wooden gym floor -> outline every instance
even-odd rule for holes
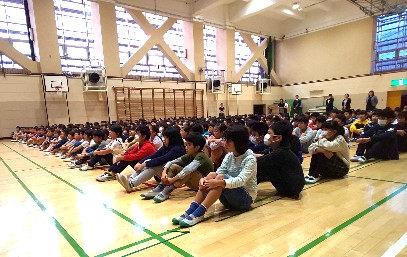
[[[21,144],[2,139],[0,148],[0,256],[211,256],[369,256],[407,256],[406,242],[407,238],[407,154],[401,155],[399,161],[376,161],[364,164],[353,163],[348,178],[337,180],[323,180],[314,185],[306,185],[299,201],[273,196],[275,190],[270,183],[260,183],[259,194],[252,211],[244,213],[225,211],[219,202],[210,208],[205,221],[189,229],[181,229],[171,224],[171,219],[179,215],[187,208],[195,193],[184,188],[176,190],[169,200],[159,204],[141,199],[139,194],[150,189],[146,185],[130,195],[115,181],[100,183],[94,179],[104,171],[99,170],[83,171],[67,169],[67,163],[53,156],[44,156],[44,153]],[[303,164],[305,174],[309,163],[309,156]],[[355,153],[355,146],[352,146],[351,153]],[[131,172],[129,167],[124,173]]]

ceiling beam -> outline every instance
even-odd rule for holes
[[[229,12],[230,22],[234,22],[232,23],[238,22],[265,11],[266,9],[283,1],[284,0],[252,0],[252,1],[245,3],[238,1],[230,5],[229,6]]]
[[[193,4],[193,16],[202,15],[202,13],[203,13],[209,10],[217,7],[221,5],[228,4],[226,3],[233,2],[230,0],[200,0]]]

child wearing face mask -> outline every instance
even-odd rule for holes
[[[397,147],[397,130],[395,126],[392,122],[395,117],[394,111],[390,109],[378,110],[378,120],[376,125],[375,125],[363,134],[363,138],[360,138],[356,141],[358,144],[356,155],[351,158],[351,161],[363,163],[372,158],[382,159],[387,160],[399,160],[399,155]]]
[[[316,183],[319,179],[320,175],[326,178],[340,178],[344,176],[348,173],[350,165],[349,158],[349,149],[346,141],[344,137],[344,128],[339,125],[337,121],[332,120],[324,123],[321,128],[325,131],[325,136],[309,146],[308,152],[312,154],[308,177],[307,175],[305,178],[305,184],[311,184]]]
[[[262,156],[257,159],[257,184],[266,181],[270,181],[276,189],[278,195],[290,197],[297,199],[304,186],[303,170],[297,156],[293,152],[290,147],[290,142],[291,138],[296,138],[299,146],[301,145],[296,137],[292,135],[292,131],[291,126],[288,121],[279,121],[272,124],[268,133],[265,138],[270,146],[272,150],[268,153]]]
[[[268,147],[264,142],[264,137],[267,133],[269,128],[267,124],[262,122],[256,122],[252,127],[252,133],[251,133],[254,138],[253,142],[251,142],[255,145],[249,147],[255,154],[263,151],[267,149]]]

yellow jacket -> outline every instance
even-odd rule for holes
[[[368,119],[364,119],[366,120],[362,121],[359,119],[358,119],[352,123],[350,127],[350,129],[351,133],[355,133],[359,135],[361,134],[366,124],[367,124],[371,121]]]

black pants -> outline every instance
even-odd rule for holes
[[[374,158],[381,159],[389,159],[388,149],[389,147],[388,142],[384,141],[378,141],[374,143],[369,142],[364,144],[359,144],[356,151],[356,155],[361,156],[365,156],[366,159]]]
[[[320,175],[326,178],[340,178],[344,176],[348,173],[349,169],[343,161],[335,154],[329,160],[325,155],[321,153],[317,153],[312,155],[310,164],[309,175],[318,178]]]
[[[106,163],[110,165],[114,164],[113,163],[113,156],[110,152],[109,154],[103,155],[96,155],[92,157],[88,163],[89,166],[93,167],[99,162],[100,164],[104,164]]]

